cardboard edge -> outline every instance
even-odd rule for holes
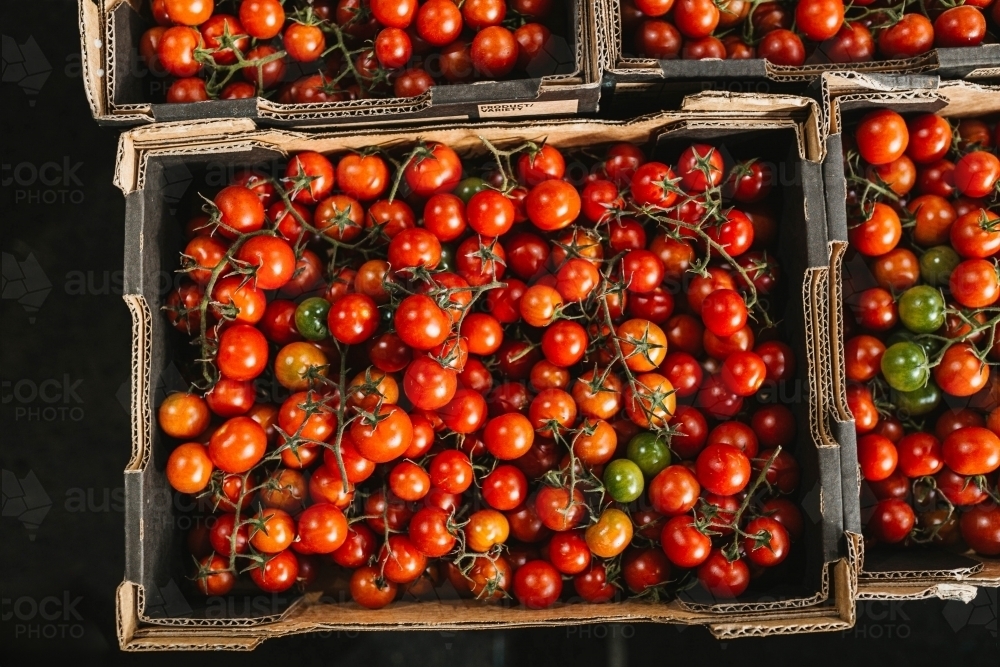
[[[152,422],[152,413],[148,398],[148,382],[150,342],[148,334],[151,324],[152,314],[144,296],[140,294],[125,294],[123,296],[132,317],[131,399],[131,437],[132,443],[130,459],[126,467],[126,472],[143,470],[149,458],[148,444],[150,440],[149,428]]]
[[[970,603],[977,596],[978,588],[974,585],[955,583],[938,583],[927,586],[902,584],[878,586],[863,586],[858,594],[858,601],[879,600],[897,600],[904,601],[930,599],[952,600]]]
[[[131,652],[174,650],[232,650],[249,651],[260,645],[266,637],[245,637],[228,635],[223,633],[214,634],[208,633],[191,634],[185,633],[169,633],[146,635],[140,626],[139,613],[139,602],[141,595],[141,586],[126,579],[116,588],[116,602],[115,609],[116,631],[119,647],[122,651]]]
[[[78,0],[78,16],[81,45],[81,71],[85,94],[94,119],[106,115],[106,99],[103,94],[105,70],[103,66],[103,32],[101,28],[103,21],[103,15],[100,5],[94,0]]]

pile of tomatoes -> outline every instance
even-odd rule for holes
[[[353,0],[151,0],[152,15],[156,25],[142,35],[138,51],[153,72],[163,72],[175,78],[166,92],[167,103],[274,96],[278,102],[300,104],[344,101],[368,97],[415,97],[424,93],[433,85],[502,79],[510,75],[547,67],[544,63],[532,69],[533,64],[554,59],[551,22],[561,25],[566,11],[562,0],[422,0]]]
[[[660,59],[743,59],[762,58],[783,66],[829,63],[854,63],[912,58],[936,48],[978,46],[988,39],[987,13],[991,18],[994,34],[1000,25],[1000,3],[993,0],[969,0],[963,4],[940,1],[915,3],[911,0],[866,0],[846,3],[842,0],[621,0],[623,52],[629,52],[629,38],[639,56]]]
[[[859,463],[874,505],[865,531],[874,543],[911,545],[931,543],[961,549],[968,547],[983,555],[1000,556],[1000,513],[997,483],[1000,460],[1000,278],[997,261],[1000,256],[1000,161],[996,156],[1000,128],[973,117],[950,121],[930,112],[903,117],[890,109],[875,109],[860,120],[847,147],[849,242],[858,257],[848,264],[846,343],[847,400],[857,423]]]
[[[573,599],[599,603],[631,596],[668,596],[697,585],[718,601],[741,595],[755,577],[783,563],[804,531],[803,517],[794,499],[801,473],[791,450],[797,429],[793,412],[776,401],[796,379],[796,354],[778,335],[780,269],[775,259],[774,164],[755,159],[731,165],[713,145],[690,144],[672,166],[649,158],[633,143],[596,146],[574,156],[532,141],[502,151],[486,141],[482,156],[462,159],[449,145],[422,142],[405,155],[373,149],[332,160],[316,152],[295,153],[276,177],[241,171],[188,225],[182,260],[184,283],[167,298],[166,317],[196,345],[191,391],[171,394],[159,408],[159,426],[174,442],[165,473],[174,490],[203,497],[211,509],[211,528],[192,532],[189,547],[198,560],[197,585],[208,595],[225,595],[244,572],[265,592],[311,582],[320,567],[338,568],[354,602],[376,609],[401,596],[512,598],[534,609]]]

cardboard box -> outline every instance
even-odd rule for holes
[[[705,90],[756,93],[800,93],[804,83],[818,79],[824,72],[833,71],[884,72],[902,74],[932,73],[945,78],[987,79],[1000,77],[1000,44],[987,44],[972,48],[951,48],[935,49],[915,58],[847,64],[809,64],[799,67],[776,65],[763,59],[739,60],[661,60],[626,56],[630,49],[623,46],[623,40],[632,40],[632,35],[623,35],[621,20],[621,0],[596,0],[598,7],[598,26],[597,35],[603,72],[602,101],[604,108],[614,113],[620,108],[626,114],[630,105],[635,110],[636,101],[662,105],[654,108],[675,108],[677,101],[686,95]]]
[[[595,18],[593,4],[586,0],[568,0],[564,53],[553,54],[554,69],[558,74],[512,80],[436,86],[418,98],[381,98],[314,104],[280,104],[265,98],[174,104],[150,102],[150,85],[162,85],[171,79],[150,73],[138,53],[138,42],[147,28],[148,0],[79,0],[84,88],[94,116],[101,125],[132,126],[155,122],[186,121],[215,118],[252,118],[262,125],[304,127],[396,124],[515,117],[569,116],[597,111],[599,92],[598,60],[594,43]],[[564,57],[567,63],[554,63]]]
[[[561,625],[613,621],[700,624],[721,638],[842,630],[853,627],[860,537],[844,531],[841,446],[829,429],[825,391],[828,303],[831,256],[823,202],[818,104],[805,98],[704,95],[689,99],[682,110],[625,122],[572,120],[423,127],[413,130],[317,134],[258,129],[250,119],[159,124],[121,135],[115,181],[126,195],[125,297],[133,316],[132,381],[133,454],[125,472],[127,570],[117,598],[119,641],[125,650],[212,648],[250,649],[267,637],[332,629],[453,629]],[[784,322],[799,362],[791,408],[797,413],[798,433],[794,450],[803,474],[798,496],[807,528],[785,580],[765,589],[752,586],[740,600],[718,603],[687,592],[671,602],[631,601],[601,605],[566,603],[542,610],[483,604],[469,600],[401,601],[372,612],[336,597],[335,588],[280,602],[269,597],[249,610],[210,608],[182,591],[190,559],[184,552],[180,511],[163,473],[168,446],[154,421],[154,409],[183,343],[159,311],[182,244],[182,219],[175,219],[174,210],[195,198],[204,173],[229,173],[230,167],[261,166],[305,148],[331,154],[372,145],[405,147],[420,139],[446,142],[465,156],[484,153],[481,136],[502,147],[542,138],[572,154],[573,149],[619,141],[642,143],[662,155],[674,155],[696,138],[772,160],[789,176],[783,181],[779,259],[789,287]]]
[[[843,162],[842,129],[871,109],[882,107],[901,112],[935,112],[949,119],[1000,113],[1000,88],[959,81],[945,82],[934,76],[901,77],[855,73],[829,73],[822,77],[821,85],[827,152],[824,167],[827,214],[831,240],[847,240],[846,183]],[[867,553],[859,577],[859,599],[919,599],[929,597],[970,600],[975,596],[975,586],[1000,586],[1000,559],[981,557],[970,552],[963,555],[940,549],[927,548],[906,550],[881,550]],[[828,390],[843,455],[854,452],[854,466],[845,460],[845,526],[855,534],[861,530],[860,471],[856,462],[856,439],[852,416],[847,404],[844,354],[842,282],[846,273],[841,253],[832,264],[829,302],[833,305],[830,321],[833,359]]]

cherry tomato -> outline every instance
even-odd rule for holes
[[[660,538],[663,550],[672,564],[682,568],[694,568],[699,566],[709,557],[711,550],[711,540],[709,536],[697,529],[691,517],[686,515],[672,517],[663,527]]]
[[[531,609],[542,609],[552,606],[559,598],[562,592],[562,579],[557,569],[549,562],[541,560],[527,562],[514,573],[513,591],[515,596],[522,605]]]
[[[713,548],[707,559],[698,567],[697,572],[698,581],[705,590],[716,598],[721,599],[730,599],[735,598],[742,594],[748,586],[750,581],[750,570],[743,558],[730,562],[719,548]]]
[[[169,456],[166,467],[167,480],[174,489],[182,493],[194,494],[199,493],[207,487],[211,481],[214,466],[206,447],[196,442],[189,442],[176,447]]]
[[[228,473],[242,473],[248,471],[262,458],[266,448],[267,440],[265,432],[257,422],[248,417],[239,416],[228,420],[213,433],[209,441],[208,452],[214,466]]]

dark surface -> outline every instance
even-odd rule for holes
[[[128,393],[130,317],[121,297],[124,199],[112,185],[117,132],[100,128],[91,120],[81,85],[75,1],[3,3],[4,63],[2,146],[2,241],[4,280],[2,307],[2,387],[0,465],[3,469],[2,570],[0,665],[34,664],[40,655],[62,653],[76,664],[218,665],[293,658],[302,664],[387,665],[408,664],[652,664],[692,657],[700,662],[730,660],[741,665],[768,664],[792,657],[816,665],[996,664],[998,607],[996,590],[983,591],[973,605],[939,601],[861,604],[858,627],[845,633],[717,643],[704,629],[648,625],[610,625],[495,632],[347,633],[271,640],[250,656],[231,654],[123,654],[118,651],[114,625],[114,591],[125,569],[121,472],[129,456]],[[25,78],[14,68],[23,53],[26,76],[49,69],[47,77]],[[32,295],[42,303],[29,313]]]

